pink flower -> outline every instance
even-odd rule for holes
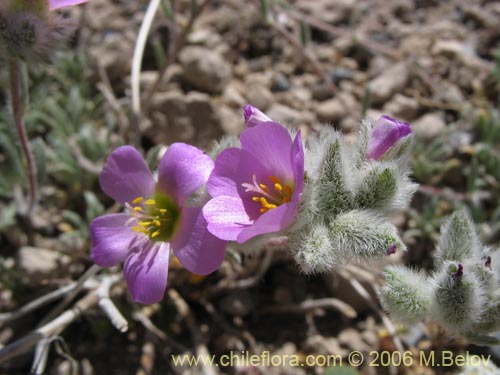
[[[220,239],[242,243],[258,235],[282,231],[292,225],[297,217],[300,196],[304,185],[304,153],[300,133],[293,140],[287,130],[278,123],[265,121],[248,128],[240,135],[241,148],[230,148],[220,153],[216,160],[214,169],[207,182],[207,189],[212,198],[202,210],[208,223],[208,230]]]
[[[248,128],[253,127],[261,123],[268,122],[272,122],[274,121],[261,111],[255,107],[249,104],[247,104],[244,108],[244,116],[247,129]]]
[[[130,146],[119,147],[108,158],[100,175],[100,183],[103,191],[127,208],[127,213],[110,214],[98,217],[90,225],[92,248],[91,256],[95,263],[103,267],[111,267],[125,260],[124,271],[125,278],[133,298],[137,302],[148,304],[155,303],[162,299],[166,287],[170,250],[174,253],[186,269],[196,274],[205,275],[214,271],[220,266],[225,254],[225,242],[215,237],[207,231],[207,224],[202,214],[202,207],[191,207],[188,203],[188,198],[197,190],[204,185],[213,167],[213,161],[196,147],[181,143],[175,143],[169,147],[160,162],[158,170],[158,181],[156,181],[139,152]]]
[[[369,140],[367,154],[368,159],[379,160],[388,150],[394,146],[394,144],[411,133],[411,126],[407,123],[400,122],[388,116],[384,115],[378,119],[373,129]]]

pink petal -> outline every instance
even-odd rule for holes
[[[264,122],[270,122],[274,121],[261,111],[255,107],[249,104],[247,104],[244,108],[244,115],[246,126],[247,128],[256,126]]]
[[[174,197],[178,205],[183,205],[186,199],[206,182],[214,166],[212,159],[196,147],[182,143],[173,143],[167,150],[160,162],[158,170],[158,185],[163,192]]]
[[[167,282],[169,259],[170,243],[154,243],[148,240],[146,240],[132,248],[126,260],[124,268],[124,273],[127,284],[134,301],[143,304],[152,304],[160,301],[163,297],[166,288]]]
[[[293,171],[295,186],[292,198],[290,199],[293,201],[298,201],[301,193],[302,193],[304,185],[304,153],[302,141],[300,132],[298,132],[292,145],[291,156],[291,162],[293,169]]]
[[[153,195],[155,184],[152,174],[140,153],[134,148],[130,146],[121,146],[110,154],[99,177],[100,184],[103,191],[108,195],[117,201],[123,204],[131,201],[138,197],[149,197]]]
[[[368,159],[377,160],[381,158],[399,139],[405,137],[411,133],[411,128],[410,124],[400,122],[388,116],[381,116],[377,121],[372,131],[368,144],[367,155]]]
[[[246,196],[245,189],[242,185],[244,183],[253,183],[253,175],[255,175],[258,181],[266,180],[271,174],[261,163],[257,158],[247,151],[236,148],[230,148],[221,152],[216,159],[215,166],[211,174],[207,183],[207,189],[212,198],[223,195],[230,196]]]
[[[295,220],[297,216],[298,206],[298,202],[289,202],[267,212],[263,214],[250,226],[242,230],[237,237],[237,243],[243,243],[256,236],[262,234],[278,232],[288,228]]]
[[[76,5],[87,2],[89,0],[49,0],[49,9],[52,11],[61,8]]]
[[[278,123],[266,122],[254,127],[248,128],[241,134],[240,138],[242,149],[247,151],[255,156],[268,170],[273,172],[273,175],[283,180],[293,180],[292,166],[290,160],[290,155],[292,144],[292,140],[288,130]]]
[[[179,231],[171,242],[172,248],[175,254],[185,268],[191,272],[201,275],[206,275],[211,273],[218,269],[224,258],[226,242],[219,239],[207,231],[207,223],[202,213],[202,207],[184,207],[181,212],[181,221],[179,227]]]
[[[253,220],[250,219],[245,209],[244,204],[240,198],[227,196],[220,196],[210,200],[203,208],[203,214],[208,224],[208,231],[220,239],[228,241],[235,241],[242,230],[248,226],[253,224]]]
[[[110,214],[98,217],[91,222],[90,227],[90,236],[92,245],[91,256],[94,262],[101,267],[111,267],[125,260],[129,249],[133,243],[137,238],[137,234],[129,227],[124,224],[131,218],[128,214]]]

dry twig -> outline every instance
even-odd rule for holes
[[[100,299],[105,299],[110,297],[106,293],[109,289],[107,284],[111,282],[106,279],[110,279],[117,281],[116,276],[109,276],[103,278],[104,287],[100,287],[93,290],[80,300],[71,308],[65,311],[47,323],[37,328],[27,335],[6,346],[0,350],[0,363],[1,363],[28,351],[42,340],[60,335],[65,328],[79,317],[86,311],[99,304]],[[115,316],[111,316],[112,321],[121,321]],[[40,346],[40,351],[44,348],[43,342]],[[77,285],[74,290],[78,289],[81,290]],[[41,352],[39,358],[43,360]]]

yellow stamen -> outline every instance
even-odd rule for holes
[[[143,234],[153,241],[167,241],[172,235],[175,229],[174,225],[177,218],[177,207],[170,202],[170,198],[159,193],[154,196],[138,197],[132,200],[127,205],[131,219],[135,223],[130,226],[134,232]]]
[[[250,192],[257,193],[257,195],[252,197],[252,201],[259,203],[261,204],[260,212],[264,213],[277,207],[284,203],[290,202],[293,192],[293,188],[283,183],[279,177],[273,176],[269,176],[268,178],[273,184],[272,192],[266,184],[258,183],[255,174],[253,177],[253,184],[247,183],[241,184],[246,188],[246,192]]]
[[[275,204],[271,204],[267,201],[265,197],[261,197],[260,200],[261,205],[265,208],[269,210],[277,207]]]

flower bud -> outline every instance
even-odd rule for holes
[[[331,272],[339,263],[338,258],[339,255],[330,240],[329,233],[329,228],[321,223],[317,223],[311,227],[306,227],[299,231],[297,231],[291,235],[289,243],[297,249],[294,255],[296,261],[303,273],[312,274],[327,272]]]
[[[434,287],[431,306],[431,313],[437,323],[451,332],[449,333],[461,334],[469,331],[480,319],[484,310],[486,300],[486,296],[480,282],[475,274],[468,268],[466,269],[462,263],[452,262],[445,262],[438,273],[434,277],[431,283]]]
[[[454,213],[442,226],[438,246],[438,257],[443,261],[447,260],[454,261],[462,261],[478,256],[480,247],[479,241],[474,224],[465,210],[461,210]]]
[[[272,122],[274,121],[261,111],[255,107],[249,104],[247,104],[244,108],[244,116],[247,129],[248,128],[253,127],[263,122]]]
[[[382,216],[371,210],[353,210],[339,215],[329,224],[329,234],[331,243],[337,253],[337,257],[346,263],[352,260],[370,260],[381,259],[394,252],[394,244],[398,250],[405,251],[406,249],[400,238],[394,225],[389,222]]]
[[[373,209],[383,208],[389,205],[394,198],[398,190],[398,177],[399,173],[397,169],[392,166],[375,164],[367,173],[362,180],[356,192],[355,197],[356,203],[360,208]]]
[[[386,310],[390,312],[393,318],[410,323],[425,319],[428,313],[430,302],[430,294],[429,283],[426,279],[425,275],[402,266],[389,266],[384,269],[385,286],[382,288],[380,296],[382,304]]]
[[[353,198],[352,193],[348,187],[349,169],[346,165],[346,161],[343,155],[341,140],[337,138],[330,144],[324,152],[324,157],[320,164],[319,175],[314,188],[315,206],[320,215],[328,220],[333,219],[336,215],[353,207]]]
[[[411,134],[411,129],[410,124],[400,122],[388,116],[381,116],[377,121],[372,131],[368,142],[367,153],[367,158],[373,160],[378,160],[382,158],[386,152],[392,148],[396,143],[410,134]]]

